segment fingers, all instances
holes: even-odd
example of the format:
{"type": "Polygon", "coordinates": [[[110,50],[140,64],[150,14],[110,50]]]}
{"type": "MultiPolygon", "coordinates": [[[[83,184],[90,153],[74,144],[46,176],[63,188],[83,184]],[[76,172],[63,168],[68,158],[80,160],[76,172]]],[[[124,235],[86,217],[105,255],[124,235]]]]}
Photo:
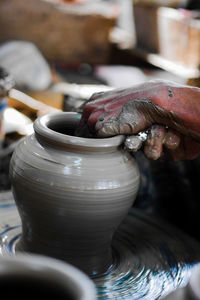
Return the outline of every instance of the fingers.
{"type": "Polygon", "coordinates": [[[159,125],[152,125],[148,132],[139,133],[141,134],[131,136],[126,139],[125,144],[126,148],[130,151],[137,152],[141,147],[144,142],[144,153],[149,159],[156,160],[166,155],[166,153],[171,156],[171,158],[178,160],[183,157],[182,152],[183,152],[180,148],[181,142],[181,138],[179,134],[169,129],[167,129],[163,126],[159,125]]]}
{"type": "Polygon", "coordinates": [[[92,132],[96,131],[95,129],[97,121],[98,120],[104,119],[104,115],[103,110],[96,110],[98,111],[94,111],[89,117],[87,123],[88,127],[91,131],[92,132]]]}
{"type": "Polygon", "coordinates": [[[147,137],[147,132],[141,132],[136,135],[132,135],[127,137],[125,141],[125,146],[128,151],[136,152],[141,148],[144,141],[146,141],[147,137]]]}
{"type": "Polygon", "coordinates": [[[200,143],[198,143],[191,138],[187,136],[181,135],[173,130],[169,129],[159,125],[153,125],[149,130],[148,136],[144,146],[144,152],[146,156],[150,159],[155,160],[159,159],[161,157],[167,157],[176,162],[183,160],[191,160],[196,158],[200,153],[200,143]]]}
{"type": "Polygon", "coordinates": [[[87,103],[84,109],[82,117],[80,124],[82,125],[87,124],[89,129],[94,132],[99,136],[103,137],[120,134],[130,135],[135,134],[147,128],[152,124],[152,120],[150,114],[146,115],[146,111],[153,110],[153,106],[151,102],[146,99],[133,99],[133,95],[123,91],[118,92],[116,91],[113,95],[109,95],[109,102],[107,98],[108,95],[101,96],[97,99],[93,99],[93,100],[87,103]]]}
{"type": "Polygon", "coordinates": [[[106,116],[102,122],[97,122],[95,128],[98,132],[99,137],[100,136],[107,136],[119,134],[129,135],[133,135],[138,133],[139,132],[144,130],[150,126],[152,122],[152,120],[146,117],[144,113],[140,111],[139,107],[141,106],[139,105],[138,105],[137,101],[134,100],[127,103],[122,107],[118,107],[111,111],[106,111],[106,116]]]}
{"type": "Polygon", "coordinates": [[[135,136],[133,135],[131,136],[127,138],[126,138],[125,142],[125,146],[127,150],[131,151],[136,152],[141,148],[143,141],[138,137],[140,136],[135,135],[135,136]]]}
{"type": "Polygon", "coordinates": [[[200,153],[200,143],[198,143],[191,138],[187,136],[181,135],[173,130],[169,129],[159,125],[153,125],[149,130],[148,136],[144,146],[144,152],[146,156],[150,159],[155,160],[159,159],[161,157],[167,157],[174,161],[189,160],[195,159],[200,153]]]}
{"type": "Polygon", "coordinates": [[[174,131],[170,130],[168,130],[165,135],[164,141],[164,145],[167,149],[172,150],[173,150],[177,149],[180,144],[181,139],[180,135],[176,132],[176,134],[174,131]]]}
{"type": "Polygon", "coordinates": [[[162,155],[164,139],[165,137],[166,131],[164,127],[159,125],[153,125],[150,130],[150,132],[148,135],[148,137],[144,147],[144,152],[147,157],[151,159],[156,160],[162,155]]]}
{"type": "Polygon", "coordinates": [[[179,146],[174,150],[170,150],[168,153],[168,156],[174,161],[188,160],[192,160],[196,158],[200,153],[200,143],[199,143],[195,141],[191,138],[187,136],[182,136],[180,142],[179,146]]]}

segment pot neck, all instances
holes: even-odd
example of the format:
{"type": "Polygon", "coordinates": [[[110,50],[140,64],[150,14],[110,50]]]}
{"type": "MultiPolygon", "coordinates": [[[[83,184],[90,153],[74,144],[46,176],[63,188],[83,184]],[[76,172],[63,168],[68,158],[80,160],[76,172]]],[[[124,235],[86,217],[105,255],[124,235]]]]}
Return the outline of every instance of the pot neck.
{"type": "Polygon", "coordinates": [[[122,144],[124,140],[124,136],[122,135],[99,139],[101,138],[90,138],[78,137],[73,135],[80,121],[81,115],[75,112],[59,112],[45,115],[38,118],[34,123],[34,129],[37,139],[42,142],[47,143],[53,147],[76,151],[87,152],[113,152],[122,144]]]}

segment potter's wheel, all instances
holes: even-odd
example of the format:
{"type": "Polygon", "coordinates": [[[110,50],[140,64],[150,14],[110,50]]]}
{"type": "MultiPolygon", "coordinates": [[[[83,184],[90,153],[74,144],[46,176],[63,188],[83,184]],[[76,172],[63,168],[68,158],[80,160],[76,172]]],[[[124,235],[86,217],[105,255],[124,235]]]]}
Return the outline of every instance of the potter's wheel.
{"type": "MultiPolygon", "coordinates": [[[[113,246],[114,259],[112,268],[105,275],[95,278],[99,299],[147,299],[151,300],[156,299],[170,292],[180,286],[184,286],[188,282],[191,271],[195,264],[200,261],[200,244],[175,228],[161,221],[154,220],[136,209],[132,209],[129,214],[119,228],[114,237],[113,246]]],[[[19,239],[21,232],[21,222],[11,193],[9,192],[4,194],[0,199],[0,255],[4,256],[9,255],[15,255],[15,244],[19,239]]]]}

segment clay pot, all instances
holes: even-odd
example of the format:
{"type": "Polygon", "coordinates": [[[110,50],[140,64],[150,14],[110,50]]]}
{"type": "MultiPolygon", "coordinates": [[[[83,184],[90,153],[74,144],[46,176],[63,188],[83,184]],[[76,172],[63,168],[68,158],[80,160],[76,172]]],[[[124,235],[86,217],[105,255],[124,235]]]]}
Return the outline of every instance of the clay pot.
{"type": "Polygon", "coordinates": [[[4,257],[0,259],[0,286],[1,294],[6,296],[7,299],[13,299],[17,297],[17,299],[25,300],[29,297],[41,299],[72,300],[96,300],[96,288],[92,281],[83,273],[76,268],[59,260],[39,255],[23,255],[4,257]]]}
{"type": "Polygon", "coordinates": [[[67,261],[76,266],[90,275],[103,274],[113,265],[113,256],[111,244],[114,232],[126,215],[136,196],[139,185],[139,172],[137,164],[133,157],[123,149],[122,144],[124,140],[124,136],[118,136],[102,139],[92,139],[73,136],[80,119],[80,115],[76,113],[67,113],[61,112],[43,116],[37,119],[34,124],[35,133],[21,141],[14,152],[11,162],[10,171],[13,193],[22,222],[22,236],[17,245],[17,250],[29,251],[47,255],[67,261]]]}

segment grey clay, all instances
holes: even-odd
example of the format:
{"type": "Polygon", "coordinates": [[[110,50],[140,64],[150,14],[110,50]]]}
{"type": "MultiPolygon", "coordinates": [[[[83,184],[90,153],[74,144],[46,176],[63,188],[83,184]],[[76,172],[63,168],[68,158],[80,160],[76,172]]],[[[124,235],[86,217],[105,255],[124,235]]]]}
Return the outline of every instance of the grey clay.
{"type": "Polygon", "coordinates": [[[43,116],[37,119],[34,124],[35,133],[23,139],[18,145],[11,160],[10,171],[13,193],[22,223],[22,236],[17,245],[18,250],[42,254],[67,261],[90,275],[102,274],[112,266],[113,260],[111,243],[114,232],[126,215],[133,203],[138,190],[140,177],[136,160],[122,148],[124,136],[118,136],[102,139],[91,139],[73,136],[80,119],[80,115],[76,113],[68,113],[60,112],[43,116]]]}

